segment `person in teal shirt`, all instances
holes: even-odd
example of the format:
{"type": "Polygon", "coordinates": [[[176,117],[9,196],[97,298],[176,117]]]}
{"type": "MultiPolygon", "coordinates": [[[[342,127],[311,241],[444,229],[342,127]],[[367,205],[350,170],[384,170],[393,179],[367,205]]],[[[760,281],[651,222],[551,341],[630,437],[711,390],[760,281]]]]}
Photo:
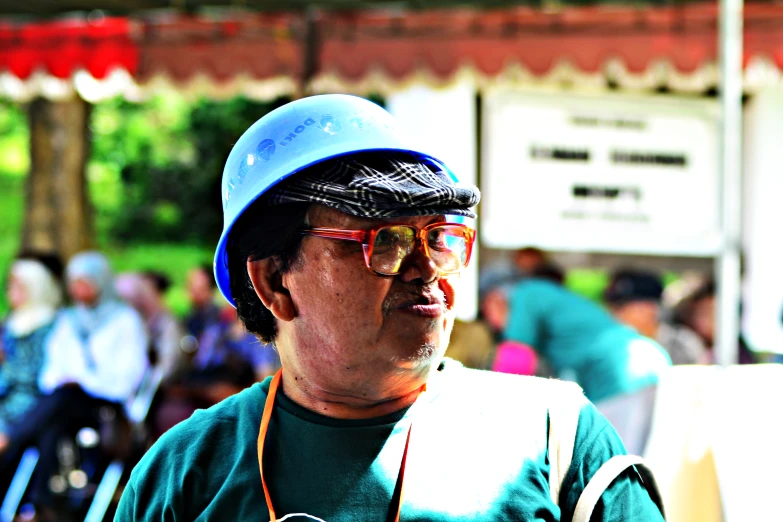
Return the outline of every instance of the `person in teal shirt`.
{"type": "Polygon", "coordinates": [[[587,397],[610,419],[634,453],[642,453],[650,427],[655,389],[661,374],[671,366],[671,361],[666,351],[655,342],[616,320],[609,312],[597,304],[552,281],[530,277],[519,282],[509,292],[509,311],[505,337],[531,346],[545,358],[555,377],[574,381],[582,387],[587,397]]]}
{"type": "Polygon", "coordinates": [[[279,351],[283,370],[179,424],[162,436],[134,469],[120,501],[114,520],[329,521],[580,521],[662,521],[650,477],[640,478],[644,468],[623,465],[604,486],[592,480],[607,461],[620,462],[625,451],[616,433],[574,384],[467,369],[445,358],[458,293],[452,281],[468,264],[476,232],[451,216],[470,217],[480,195],[475,187],[458,183],[442,163],[417,150],[399,149],[403,139],[388,112],[365,100],[338,94],[300,99],[265,116],[239,139],[227,162],[223,183],[226,226],[216,254],[216,279],[223,295],[234,304],[247,329],[279,351]],[[592,484],[599,484],[595,505],[587,509],[577,501],[592,484]],[[263,185],[276,167],[285,182],[263,185]]]}
{"type": "MultiPolygon", "coordinates": [[[[277,514],[305,513],[287,520],[362,521],[387,521],[408,428],[413,421],[417,430],[412,441],[405,500],[400,521],[571,521],[576,501],[587,482],[604,461],[626,451],[612,428],[590,403],[575,395],[574,401],[582,401],[573,459],[557,506],[548,495],[549,456],[546,449],[548,399],[556,390],[557,381],[472,370],[446,358],[440,369],[441,389],[427,391],[426,403],[372,418],[344,419],[325,416],[302,406],[282,393],[278,397],[263,464],[277,514]]],[[[271,377],[208,410],[201,410],[165,434],[137,466],[125,491],[115,521],[158,520],[270,520],[259,475],[257,437],[271,377]]],[[[663,520],[639,479],[632,471],[623,475],[603,494],[591,520],[626,522],[663,520]]]]}

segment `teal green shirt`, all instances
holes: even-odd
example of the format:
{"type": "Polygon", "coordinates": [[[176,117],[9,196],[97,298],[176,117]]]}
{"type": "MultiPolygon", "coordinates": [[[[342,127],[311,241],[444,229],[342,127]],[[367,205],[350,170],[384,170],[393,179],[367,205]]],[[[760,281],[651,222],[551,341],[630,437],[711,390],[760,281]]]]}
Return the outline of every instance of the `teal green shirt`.
{"type": "Polygon", "coordinates": [[[518,284],[511,290],[509,317],[505,337],[531,346],[545,358],[556,376],[577,382],[584,390],[587,397],[595,402],[623,393],[629,393],[657,383],[661,372],[672,364],[666,351],[658,344],[617,321],[604,309],[597,304],[559,285],[543,280],[531,279],[518,284]]]}
{"type": "MultiPolygon", "coordinates": [[[[434,384],[411,408],[394,414],[366,420],[341,420],[325,417],[299,407],[281,393],[277,397],[266,445],[264,469],[278,520],[293,513],[304,513],[328,522],[384,522],[391,519],[392,498],[410,421],[415,422],[408,458],[401,521],[568,521],[585,483],[606,460],[625,451],[614,430],[581,395],[573,398],[584,403],[580,413],[573,460],[560,495],[562,510],[550,500],[548,484],[549,464],[547,452],[548,400],[559,381],[484,372],[447,364],[434,384]]],[[[166,520],[269,521],[257,460],[257,439],[269,378],[207,410],[199,411],[164,435],[134,469],[119,506],[115,521],[166,520]]],[[[619,477],[604,494],[591,520],[596,521],[630,522],[663,520],[636,473],[632,468],[619,477]]],[[[303,521],[309,519],[294,515],[286,520],[303,521]]]]}

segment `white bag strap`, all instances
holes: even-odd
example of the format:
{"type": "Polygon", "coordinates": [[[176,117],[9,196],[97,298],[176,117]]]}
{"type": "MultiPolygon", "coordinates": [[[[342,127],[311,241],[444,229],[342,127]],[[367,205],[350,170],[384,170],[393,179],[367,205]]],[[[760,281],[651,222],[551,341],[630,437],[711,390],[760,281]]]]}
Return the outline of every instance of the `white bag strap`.
{"type": "Polygon", "coordinates": [[[588,482],[577,502],[572,522],[589,522],[595,507],[601,496],[616,478],[631,466],[635,466],[637,471],[641,476],[648,493],[659,509],[665,519],[663,504],[654,476],[641,457],[633,455],[617,455],[605,462],[588,482]]]}
{"type": "Polygon", "coordinates": [[[556,397],[549,409],[548,453],[550,466],[549,479],[550,498],[554,504],[559,505],[559,497],[564,479],[570,467],[572,460],[580,410],[585,401],[576,399],[583,396],[580,388],[568,382],[568,391],[578,390],[578,394],[572,393],[562,393],[556,397]]]}

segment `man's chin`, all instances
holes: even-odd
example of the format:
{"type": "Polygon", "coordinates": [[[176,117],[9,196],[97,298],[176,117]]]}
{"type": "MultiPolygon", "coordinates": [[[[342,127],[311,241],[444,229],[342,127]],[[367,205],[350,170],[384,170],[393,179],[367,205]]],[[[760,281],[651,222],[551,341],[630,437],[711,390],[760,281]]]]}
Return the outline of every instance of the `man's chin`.
{"type": "Polygon", "coordinates": [[[412,350],[412,353],[396,357],[394,362],[397,368],[407,371],[419,371],[426,372],[433,366],[437,367],[444,355],[446,349],[440,349],[436,343],[424,343],[412,350]]]}

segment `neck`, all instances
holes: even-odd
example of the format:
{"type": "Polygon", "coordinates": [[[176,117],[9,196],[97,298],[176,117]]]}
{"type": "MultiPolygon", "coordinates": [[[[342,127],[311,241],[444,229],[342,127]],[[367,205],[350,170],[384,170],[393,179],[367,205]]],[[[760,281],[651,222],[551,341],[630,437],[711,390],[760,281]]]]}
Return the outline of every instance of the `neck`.
{"type": "Polygon", "coordinates": [[[302,380],[294,378],[289,374],[284,373],[282,380],[282,390],[288,398],[303,407],[321,415],[339,419],[361,419],[377,417],[396,412],[413,404],[423,390],[423,385],[410,392],[378,401],[370,401],[350,396],[345,396],[323,392],[315,392],[307,387],[302,380]]]}
{"type": "Polygon", "coordinates": [[[17,336],[25,335],[50,322],[54,319],[56,311],[54,307],[46,305],[25,305],[16,310],[12,311],[7,322],[7,327],[11,333],[17,336]]]}

